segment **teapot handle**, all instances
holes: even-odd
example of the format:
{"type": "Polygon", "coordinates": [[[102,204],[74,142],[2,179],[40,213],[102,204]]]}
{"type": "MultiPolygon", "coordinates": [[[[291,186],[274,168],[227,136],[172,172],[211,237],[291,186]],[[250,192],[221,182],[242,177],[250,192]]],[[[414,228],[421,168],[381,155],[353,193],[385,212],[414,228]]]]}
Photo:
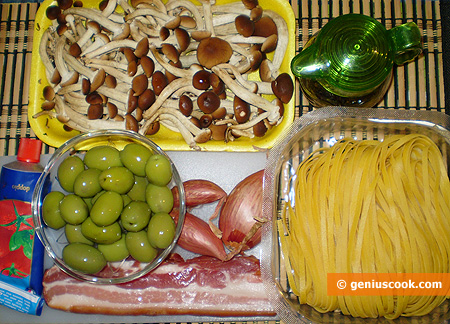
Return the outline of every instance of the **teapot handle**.
{"type": "Polygon", "coordinates": [[[413,22],[409,22],[393,28],[387,31],[388,37],[392,40],[394,53],[395,51],[394,61],[398,66],[412,60],[422,52],[421,36],[420,31],[416,24],[413,22]]]}

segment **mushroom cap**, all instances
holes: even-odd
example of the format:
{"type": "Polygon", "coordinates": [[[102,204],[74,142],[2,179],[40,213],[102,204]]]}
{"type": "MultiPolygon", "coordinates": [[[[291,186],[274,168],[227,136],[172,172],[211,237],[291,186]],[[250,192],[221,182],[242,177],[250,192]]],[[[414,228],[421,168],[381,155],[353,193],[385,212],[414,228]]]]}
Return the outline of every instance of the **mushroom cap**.
{"type": "Polygon", "coordinates": [[[143,37],[138,43],[134,52],[134,55],[138,58],[140,58],[148,54],[149,48],[149,44],[148,39],[147,37],[143,37]]]}
{"type": "Polygon", "coordinates": [[[154,93],[158,96],[159,96],[164,89],[168,84],[169,83],[167,78],[165,74],[164,73],[160,71],[157,71],[153,73],[151,82],[154,93]]]}
{"type": "Polygon", "coordinates": [[[180,97],[179,102],[179,109],[182,114],[186,116],[190,116],[193,110],[193,103],[190,97],[184,94],[180,97]]]}
{"type": "Polygon", "coordinates": [[[249,120],[251,112],[249,104],[236,95],[233,100],[233,106],[235,118],[237,122],[241,124],[246,122],[249,120]]]}
{"type": "Polygon", "coordinates": [[[159,36],[162,41],[164,41],[170,36],[170,32],[169,29],[163,26],[163,28],[162,26],[159,32],[159,36]]]}
{"type": "Polygon", "coordinates": [[[205,90],[209,88],[210,86],[210,72],[206,70],[199,70],[193,75],[192,80],[193,87],[200,90],[205,90]]]}
{"type": "Polygon", "coordinates": [[[91,89],[91,84],[90,80],[86,78],[82,78],[82,94],[87,95],[90,93],[91,89]]]}
{"type": "Polygon", "coordinates": [[[74,43],[70,45],[68,52],[73,56],[77,58],[80,57],[82,51],[78,43],[74,43]]]}
{"type": "Polygon", "coordinates": [[[87,111],[87,116],[89,120],[91,120],[100,119],[103,115],[103,105],[101,104],[90,104],[87,111]]]}
{"type": "Polygon", "coordinates": [[[275,23],[271,18],[267,16],[262,16],[259,20],[255,22],[255,29],[253,34],[254,36],[258,36],[267,37],[273,34],[277,34],[277,27],[275,23]]]}
{"type": "Polygon", "coordinates": [[[71,71],[66,77],[64,80],[61,80],[61,86],[65,86],[73,84],[78,82],[79,77],[79,73],[76,71],[71,71]]]}
{"type": "Polygon", "coordinates": [[[58,6],[59,6],[61,10],[63,10],[67,9],[71,7],[73,3],[73,0],[57,0],[58,6]]]}
{"type": "Polygon", "coordinates": [[[163,43],[161,46],[161,50],[163,54],[167,57],[168,60],[177,63],[179,59],[179,53],[175,46],[169,43],[163,43]]]}
{"type": "Polygon", "coordinates": [[[177,16],[167,21],[164,26],[165,27],[168,29],[172,29],[172,30],[179,27],[181,22],[181,17],[179,16],[177,16]]]}
{"type": "Polygon", "coordinates": [[[61,14],[61,10],[59,6],[53,5],[51,6],[49,6],[46,10],[46,15],[48,19],[52,20],[57,19],[57,17],[61,14]]]}
{"type": "Polygon", "coordinates": [[[242,2],[244,5],[246,9],[252,9],[258,5],[258,0],[242,0],[242,2]]]}
{"type": "Polygon", "coordinates": [[[144,110],[148,109],[155,101],[156,99],[154,91],[151,89],[147,89],[139,96],[138,101],[138,107],[144,110]]]}
{"type": "Polygon", "coordinates": [[[133,7],[135,8],[140,4],[142,3],[147,4],[151,4],[154,2],[150,0],[131,0],[130,2],[133,7]]]}
{"type": "Polygon", "coordinates": [[[189,16],[188,16],[182,15],[184,16],[180,16],[181,18],[180,26],[191,29],[195,29],[197,27],[197,23],[195,19],[193,17],[189,16]]]}
{"type": "Polygon", "coordinates": [[[263,119],[253,126],[253,132],[255,136],[260,137],[264,136],[268,130],[266,125],[263,119]]]}
{"type": "Polygon", "coordinates": [[[200,42],[197,49],[197,59],[200,64],[209,69],[216,65],[228,62],[232,55],[233,51],[229,43],[221,38],[214,37],[210,37],[202,40],[200,42]]]}
{"type": "Polygon", "coordinates": [[[249,37],[253,34],[255,26],[254,27],[254,23],[250,18],[250,17],[244,14],[241,14],[235,18],[235,23],[236,29],[238,33],[245,37],[249,37]]]}
{"type": "Polygon", "coordinates": [[[293,94],[294,89],[294,85],[292,80],[289,74],[287,73],[282,73],[273,81],[272,81],[271,85],[273,92],[276,96],[278,98],[284,103],[288,103],[291,99],[293,94]]]}
{"type": "Polygon", "coordinates": [[[211,37],[211,32],[206,30],[195,30],[191,32],[191,36],[194,40],[199,41],[200,41],[207,38],[211,37]]]}
{"type": "Polygon", "coordinates": [[[96,34],[95,39],[99,39],[103,41],[104,43],[105,44],[106,44],[110,42],[110,38],[105,34],[100,32],[101,33],[96,34]]]}
{"type": "Polygon", "coordinates": [[[133,78],[132,83],[132,89],[134,90],[134,94],[135,96],[139,96],[147,89],[148,85],[148,79],[146,75],[145,74],[141,74],[133,78]]]}
{"type": "Polygon", "coordinates": [[[190,37],[188,33],[185,29],[181,28],[176,28],[174,31],[177,41],[179,48],[179,52],[181,53],[185,51],[188,47],[190,43],[190,37]]]}
{"type": "Polygon", "coordinates": [[[91,81],[91,84],[90,91],[95,91],[104,83],[106,75],[104,69],[99,69],[91,81]]]}
{"type": "Polygon", "coordinates": [[[269,53],[275,50],[277,45],[278,39],[278,35],[276,34],[272,34],[264,41],[261,47],[261,52],[265,53],[269,53]]]}
{"type": "Polygon", "coordinates": [[[118,113],[118,109],[116,105],[110,102],[108,102],[106,106],[107,108],[109,118],[113,119],[114,118],[115,118],[118,113]]]}
{"type": "Polygon", "coordinates": [[[95,21],[92,21],[90,20],[86,23],[86,27],[92,30],[96,33],[99,33],[102,29],[100,25],[95,21]]]}
{"type": "Polygon", "coordinates": [[[115,77],[111,75],[106,75],[105,80],[105,85],[109,88],[115,88],[117,84],[117,81],[115,77]]]}
{"type": "Polygon", "coordinates": [[[53,100],[55,96],[55,92],[53,88],[54,87],[49,86],[45,86],[43,90],[43,95],[46,100],[51,101],[53,100]]]}
{"type": "Polygon", "coordinates": [[[261,6],[257,5],[257,6],[251,9],[250,18],[253,21],[257,21],[262,17],[263,11],[263,10],[261,6]]]}
{"type": "Polygon", "coordinates": [[[154,71],[155,67],[154,61],[149,57],[147,56],[142,56],[140,59],[140,63],[146,76],[149,78],[150,78],[154,71]]]}
{"type": "Polygon", "coordinates": [[[220,104],[220,99],[217,94],[216,94],[212,91],[204,91],[197,99],[197,103],[199,108],[206,114],[210,114],[212,113],[219,108],[220,104]]]}

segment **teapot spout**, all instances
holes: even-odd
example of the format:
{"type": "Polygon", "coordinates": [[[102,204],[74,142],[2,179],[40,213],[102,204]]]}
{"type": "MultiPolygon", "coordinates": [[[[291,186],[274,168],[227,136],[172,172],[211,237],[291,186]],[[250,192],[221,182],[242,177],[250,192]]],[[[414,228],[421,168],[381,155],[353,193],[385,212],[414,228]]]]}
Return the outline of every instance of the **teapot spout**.
{"type": "Polygon", "coordinates": [[[329,67],[330,65],[328,61],[323,61],[318,57],[314,46],[310,46],[305,48],[291,60],[291,71],[296,77],[300,78],[315,79],[313,80],[324,78],[328,73],[329,67]]]}

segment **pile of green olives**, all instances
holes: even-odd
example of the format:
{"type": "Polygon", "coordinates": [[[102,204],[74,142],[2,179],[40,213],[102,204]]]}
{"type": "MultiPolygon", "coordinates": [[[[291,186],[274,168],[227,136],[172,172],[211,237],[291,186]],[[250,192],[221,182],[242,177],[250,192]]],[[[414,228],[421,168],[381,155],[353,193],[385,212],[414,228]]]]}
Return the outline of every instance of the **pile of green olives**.
{"type": "Polygon", "coordinates": [[[96,146],[86,151],[83,159],[77,155],[70,155],[62,161],[57,170],[57,178],[65,193],[58,191],[51,191],[44,198],[42,205],[42,216],[46,225],[54,229],[64,229],[68,244],[64,247],[62,255],[64,262],[70,267],[84,273],[93,274],[103,269],[108,262],[122,261],[130,256],[139,262],[150,262],[158,255],[159,251],[169,246],[173,241],[175,234],[175,223],[170,215],[174,202],[172,191],[168,186],[172,178],[172,169],[170,161],[166,156],[154,153],[148,148],[138,143],[129,143],[121,150],[109,145],[96,146]]]}

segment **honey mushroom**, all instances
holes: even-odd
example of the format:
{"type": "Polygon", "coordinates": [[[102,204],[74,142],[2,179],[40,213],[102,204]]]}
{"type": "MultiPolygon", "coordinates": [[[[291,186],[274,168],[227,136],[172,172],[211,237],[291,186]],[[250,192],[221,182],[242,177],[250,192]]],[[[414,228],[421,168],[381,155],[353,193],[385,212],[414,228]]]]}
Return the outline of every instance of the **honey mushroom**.
{"type": "Polygon", "coordinates": [[[42,111],[33,117],[45,115],[59,120],[71,128],[86,131],[104,128],[130,129],[143,134],[153,134],[158,131],[160,124],[181,135],[190,147],[197,150],[201,149],[197,144],[211,139],[229,141],[242,137],[264,136],[268,129],[280,123],[283,117],[284,105],[292,98],[293,84],[289,74],[280,74],[279,70],[288,42],[287,25],[283,18],[274,12],[262,9],[255,0],[215,5],[215,1],[203,0],[199,6],[187,0],[171,1],[164,5],[160,0],[134,0],[129,4],[124,0],[101,1],[99,10],[68,3],[47,8],[47,15],[53,24],[44,32],[39,49],[53,96],[47,87],[42,111]],[[248,74],[259,70],[261,81],[248,81],[248,74]],[[278,98],[270,102],[263,95],[274,95],[278,98]],[[119,5],[125,13],[119,15],[115,10],[119,5]],[[270,61],[266,55],[272,52],[274,58],[270,61]]]}

